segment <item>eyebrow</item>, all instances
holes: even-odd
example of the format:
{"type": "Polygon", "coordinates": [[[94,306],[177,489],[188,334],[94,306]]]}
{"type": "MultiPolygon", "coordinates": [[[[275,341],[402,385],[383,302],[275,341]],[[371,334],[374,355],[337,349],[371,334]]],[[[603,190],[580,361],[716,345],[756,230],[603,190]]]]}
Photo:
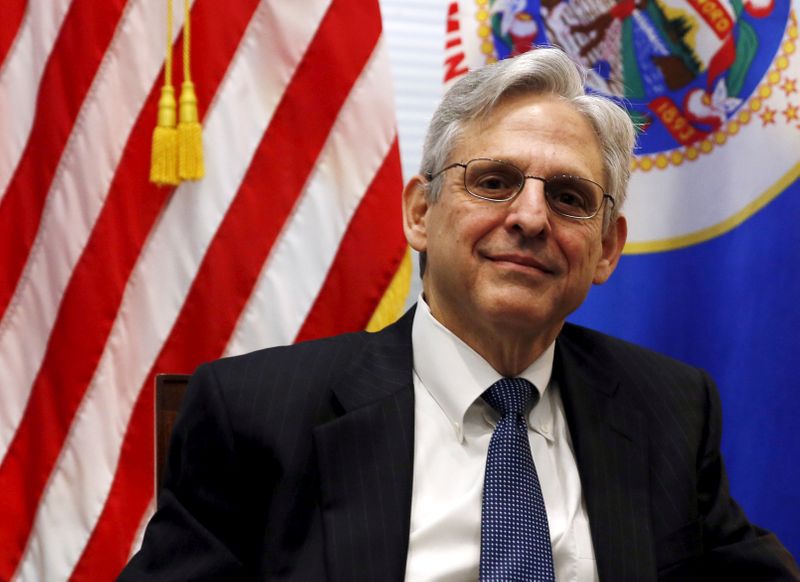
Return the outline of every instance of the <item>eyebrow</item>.
{"type": "Polygon", "coordinates": [[[544,173],[533,173],[529,170],[524,168],[527,164],[520,163],[520,160],[512,156],[475,155],[466,159],[463,163],[472,159],[485,158],[504,162],[512,164],[521,170],[526,175],[536,175],[545,178],[562,175],[570,175],[591,180],[599,184],[605,189],[603,185],[605,178],[605,173],[602,167],[601,172],[599,177],[595,177],[588,171],[584,172],[580,170],[570,169],[561,169],[556,171],[552,171],[544,173]]]}

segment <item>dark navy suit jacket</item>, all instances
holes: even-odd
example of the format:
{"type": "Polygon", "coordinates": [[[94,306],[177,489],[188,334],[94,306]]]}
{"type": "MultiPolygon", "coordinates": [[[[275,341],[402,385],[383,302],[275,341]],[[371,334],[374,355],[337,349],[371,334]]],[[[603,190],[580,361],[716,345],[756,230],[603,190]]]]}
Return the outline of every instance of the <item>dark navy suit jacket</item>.
{"type": "MultiPolygon", "coordinates": [[[[357,333],[225,359],[201,366],[193,376],[173,435],[164,487],[156,513],[147,528],[142,549],[135,555],[119,580],[188,580],[403,581],[408,548],[414,439],[414,406],[411,335],[413,310],[395,324],[376,334],[357,333]]],[[[720,403],[716,389],[704,372],[619,340],[567,323],[557,341],[554,371],[559,383],[583,487],[600,579],[615,582],[669,580],[800,580],[794,561],[773,535],[750,524],[730,496],[720,453],[720,403]]]]}

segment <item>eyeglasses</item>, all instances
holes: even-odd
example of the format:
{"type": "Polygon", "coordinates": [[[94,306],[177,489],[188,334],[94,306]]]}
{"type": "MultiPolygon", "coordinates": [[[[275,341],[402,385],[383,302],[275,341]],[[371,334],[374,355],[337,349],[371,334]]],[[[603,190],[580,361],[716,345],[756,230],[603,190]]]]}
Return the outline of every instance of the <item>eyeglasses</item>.
{"type": "Polygon", "coordinates": [[[435,173],[429,173],[427,177],[430,182],[448,170],[457,167],[464,168],[464,186],[468,193],[477,198],[493,202],[504,202],[512,200],[523,190],[526,179],[540,180],[544,185],[545,199],[550,209],[562,216],[579,220],[586,220],[596,217],[607,199],[614,205],[614,198],[607,194],[599,184],[586,178],[568,175],[558,175],[546,177],[527,175],[512,163],[486,158],[477,158],[464,163],[454,163],[435,173]]]}

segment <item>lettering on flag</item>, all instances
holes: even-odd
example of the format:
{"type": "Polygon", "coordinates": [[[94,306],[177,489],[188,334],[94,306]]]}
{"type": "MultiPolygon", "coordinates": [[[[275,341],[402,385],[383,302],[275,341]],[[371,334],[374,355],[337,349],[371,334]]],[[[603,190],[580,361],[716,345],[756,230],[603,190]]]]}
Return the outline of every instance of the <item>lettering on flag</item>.
{"type": "Polygon", "coordinates": [[[648,107],[658,118],[674,139],[679,143],[683,145],[688,145],[695,142],[706,134],[696,129],[682,112],[680,107],[668,97],[664,96],[660,96],[652,101],[648,107]]]}

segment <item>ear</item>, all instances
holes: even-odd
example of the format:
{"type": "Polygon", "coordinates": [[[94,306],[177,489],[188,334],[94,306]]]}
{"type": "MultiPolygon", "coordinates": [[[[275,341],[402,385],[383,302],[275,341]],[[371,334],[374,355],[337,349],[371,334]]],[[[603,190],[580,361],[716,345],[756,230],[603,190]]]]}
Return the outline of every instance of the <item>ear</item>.
{"type": "Polygon", "coordinates": [[[627,237],[627,222],[625,216],[619,216],[608,228],[603,238],[602,245],[602,255],[596,266],[595,274],[593,280],[593,284],[601,284],[607,281],[615,269],[621,256],[627,237]]]}
{"type": "Polygon", "coordinates": [[[418,252],[425,252],[427,248],[427,216],[430,205],[427,199],[427,182],[422,176],[416,175],[409,180],[404,189],[402,196],[403,224],[405,235],[410,246],[418,252]]]}

